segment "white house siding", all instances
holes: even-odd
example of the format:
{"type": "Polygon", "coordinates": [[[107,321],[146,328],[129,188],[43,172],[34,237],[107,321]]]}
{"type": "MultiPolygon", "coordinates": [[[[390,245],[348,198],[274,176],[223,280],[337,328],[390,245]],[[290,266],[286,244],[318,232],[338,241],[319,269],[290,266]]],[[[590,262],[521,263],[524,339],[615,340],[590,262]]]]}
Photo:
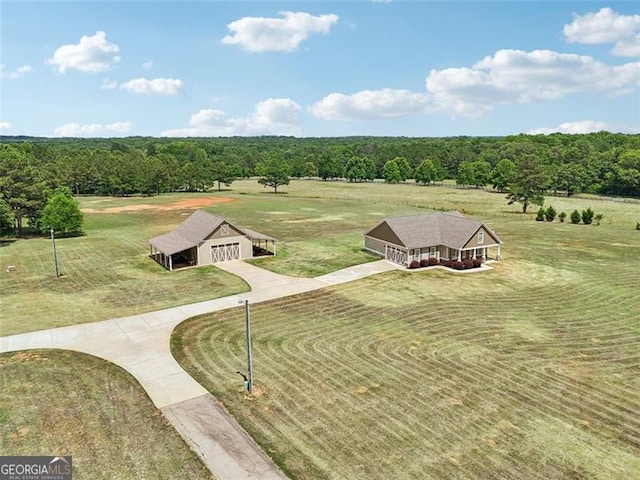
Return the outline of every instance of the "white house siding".
{"type": "Polygon", "coordinates": [[[209,239],[198,246],[199,265],[208,265],[212,264],[211,248],[217,245],[221,245],[239,243],[240,247],[240,259],[252,258],[253,254],[253,249],[251,240],[249,238],[242,236],[227,236],[223,237],[209,239]]]}

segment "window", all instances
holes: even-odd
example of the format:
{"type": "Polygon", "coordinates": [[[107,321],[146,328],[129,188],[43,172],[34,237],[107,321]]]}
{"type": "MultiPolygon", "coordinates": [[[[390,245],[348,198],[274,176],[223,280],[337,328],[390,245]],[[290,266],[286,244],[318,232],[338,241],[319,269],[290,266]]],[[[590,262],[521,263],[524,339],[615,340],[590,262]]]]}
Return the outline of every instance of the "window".
{"type": "Polygon", "coordinates": [[[229,234],[229,225],[227,224],[223,224],[221,227],[221,236],[228,236],[229,234]]]}
{"type": "Polygon", "coordinates": [[[478,244],[483,244],[484,242],[484,231],[480,231],[478,234],[478,244]]]}

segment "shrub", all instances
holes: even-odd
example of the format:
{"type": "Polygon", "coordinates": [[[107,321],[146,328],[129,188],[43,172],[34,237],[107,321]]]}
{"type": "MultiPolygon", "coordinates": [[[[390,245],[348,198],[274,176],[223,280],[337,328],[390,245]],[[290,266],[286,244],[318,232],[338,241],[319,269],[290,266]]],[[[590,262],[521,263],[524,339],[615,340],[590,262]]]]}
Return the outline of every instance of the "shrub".
{"type": "Polygon", "coordinates": [[[604,214],[600,213],[594,216],[594,219],[596,223],[596,225],[600,225],[601,220],[604,218],[604,214]]]}
{"type": "Polygon", "coordinates": [[[438,264],[438,259],[432,257],[428,259],[428,266],[434,266],[438,264]]]}
{"type": "Polygon", "coordinates": [[[420,267],[426,267],[430,264],[429,263],[428,259],[421,259],[420,262],[420,267]]]}
{"type": "Polygon", "coordinates": [[[583,223],[587,225],[592,223],[594,215],[593,211],[590,207],[585,210],[583,210],[581,216],[583,223]]]}
{"type": "Polygon", "coordinates": [[[452,267],[453,262],[450,260],[441,260],[440,263],[442,265],[449,268],[453,268],[452,267]]]}
{"type": "Polygon", "coordinates": [[[581,220],[581,216],[578,210],[574,210],[571,214],[570,219],[572,224],[579,224],[581,220]]]}
{"type": "Polygon", "coordinates": [[[477,259],[473,259],[473,268],[477,268],[481,267],[482,263],[482,259],[480,258],[475,258],[477,259]]]}
{"type": "Polygon", "coordinates": [[[420,262],[416,260],[412,260],[409,266],[410,269],[415,269],[419,267],[420,267],[420,262]]]}
{"type": "Polygon", "coordinates": [[[452,262],[451,263],[451,267],[454,269],[458,270],[462,270],[464,267],[462,262],[460,261],[454,261],[452,262]]]}
{"type": "Polygon", "coordinates": [[[557,212],[556,211],[552,206],[550,206],[545,210],[544,215],[545,219],[550,222],[554,221],[557,212]]]}
{"type": "Polygon", "coordinates": [[[535,220],[538,221],[544,221],[545,217],[545,209],[541,207],[538,211],[535,220]]]}
{"type": "Polygon", "coordinates": [[[636,230],[640,231],[640,223],[639,221],[636,225],[636,230]]]}
{"type": "Polygon", "coordinates": [[[563,210],[558,216],[558,218],[560,222],[564,222],[566,217],[566,214],[563,210]]]}

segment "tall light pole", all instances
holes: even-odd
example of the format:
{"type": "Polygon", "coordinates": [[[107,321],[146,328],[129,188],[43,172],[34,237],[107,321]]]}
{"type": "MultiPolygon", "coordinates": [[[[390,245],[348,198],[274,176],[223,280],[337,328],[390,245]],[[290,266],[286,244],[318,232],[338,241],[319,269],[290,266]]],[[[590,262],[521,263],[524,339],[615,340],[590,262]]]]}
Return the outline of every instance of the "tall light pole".
{"type": "Polygon", "coordinates": [[[246,333],[247,355],[247,389],[249,394],[252,394],[253,385],[252,368],[252,361],[251,338],[250,308],[249,301],[245,299],[244,301],[240,299],[239,303],[244,303],[245,307],[245,317],[246,333]]]}
{"type": "Polygon", "coordinates": [[[50,232],[52,244],[53,257],[55,272],[56,278],[60,277],[59,273],[57,257],[56,248],[55,244],[54,229],[52,228],[51,227],[50,232]]]}

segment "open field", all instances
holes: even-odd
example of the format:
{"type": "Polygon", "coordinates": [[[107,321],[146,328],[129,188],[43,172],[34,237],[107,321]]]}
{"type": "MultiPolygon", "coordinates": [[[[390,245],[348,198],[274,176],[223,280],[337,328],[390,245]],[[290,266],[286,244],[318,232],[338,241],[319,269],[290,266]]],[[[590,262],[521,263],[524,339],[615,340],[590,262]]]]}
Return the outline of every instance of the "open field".
{"type": "MultiPolygon", "coordinates": [[[[591,208],[606,215],[601,226],[533,222],[534,213],[521,215],[517,206],[507,206],[502,195],[480,191],[407,186],[316,184],[310,187],[294,181],[287,195],[334,196],[342,201],[360,199],[384,212],[387,207],[457,209],[487,220],[505,241],[504,258],[491,273],[453,275],[438,271],[414,273],[393,272],[354,283],[252,306],[254,362],[257,395],[251,400],[242,395],[236,370],[245,370],[244,326],[242,309],[190,320],[177,327],[172,340],[174,355],[191,374],[213,392],[294,479],[546,478],[633,479],[640,470],[640,273],[640,233],[633,228],[640,219],[640,204],[587,198],[548,198],[558,211],[591,208]]],[[[253,185],[243,182],[233,187],[253,195],[253,185]]],[[[268,267],[277,268],[277,258],[268,267]]]]}
{"type": "MultiPolygon", "coordinates": [[[[313,276],[376,259],[361,250],[362,229],[388,214],[398,214],[408,211],[406,206],[390,205],[381,210],[376,206],[351,200],[311,199],[271,195],[256,188],[254,193],[229,192],[198,194],[175,194],[152,197],[115,198],[109,197],[88,197],[79,199],[85,214],[85,237],[57,239],[56,244],[62,278],[55,280],[50,240],[46,238],[21,239],[11,243],[0,243],[0,275],[3,314],[0,318],[0,336],[124,316],[228,295],[248,290],[246,284],[234,276],[213,267],[168,272],[148,258],[148,239],[171,230],[196,208],[203,208],[226,217],[233,222],[272,235],[281,240],[278,246],[278,257],[256,260],[257,264],[292,275],[313,276]],[[16,271],[8,273],[4,271],[7,265],[16,265],[16,271]]],[[[254,181],[238,182],[242,185],[258,184],[254,181]]]]}
{"type": "MultiPolygon", "coordinates": [[[[248,287],[243,281],[214,267],[168,272],[148,258],[147,239],[170,230],[192,212],[193,208],[167,209],[143,209],[112,213],[85,213],[85,236],[59,239],[56,243],[60,269],[64,277],[55,279],[50,239],[43,238],[22,239],[0,245],[0,280],[2,288],[2,315],[0,319],[0,334],[4,335],[125,316],[246,291],[248,287]],[[5,273],[6,265],[16,265],[16,272],[5,273]]],[[[101,209],[155,203],[162,207],[188,199],[194,195],[168,195],[163,197],[118,199],[104,198],[81,198],[81,208],[101,209]]]]}
{"type": "Polygon", "coordinates": [[[133,377],[120,368],[92,356],[67,351],[36,350],[27,352],[0,355],[3,383],[0,392],[0,442],[2,455],[73,455],[74,479],[151,479],[164,478],[213,479],[210,473],[156,408],[133,377]]]}

